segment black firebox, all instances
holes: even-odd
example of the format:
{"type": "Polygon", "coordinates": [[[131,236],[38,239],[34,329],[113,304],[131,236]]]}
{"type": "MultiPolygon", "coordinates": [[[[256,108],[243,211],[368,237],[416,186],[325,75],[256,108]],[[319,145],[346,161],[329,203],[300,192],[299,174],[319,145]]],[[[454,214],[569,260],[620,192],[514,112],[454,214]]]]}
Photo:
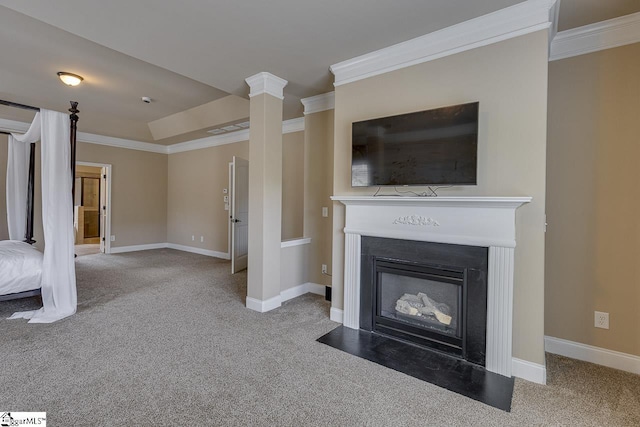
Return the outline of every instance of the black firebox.
{"type": "Polygon", "coordinates": [[[362,237],[360,321],[361,329],[387,336],[451,355],[478,365],[485,366],[487,293],[488,248],[480,247],[369,237],[362,237]]]}

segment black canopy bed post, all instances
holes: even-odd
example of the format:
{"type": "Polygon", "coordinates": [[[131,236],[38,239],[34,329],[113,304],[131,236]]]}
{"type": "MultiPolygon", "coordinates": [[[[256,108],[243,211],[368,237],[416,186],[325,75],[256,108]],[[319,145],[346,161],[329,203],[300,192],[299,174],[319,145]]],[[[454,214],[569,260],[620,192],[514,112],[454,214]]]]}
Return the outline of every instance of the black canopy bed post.
{"type": "Polygon", "coordinates": [[[30,147],[29,170],[28,181],[27,196],[26,229],[24,242],[31,244],[37,243],[33,238],[34,231],[34,197],[35,185],[34,181],[35,169],[35,156],[36,144],[31,142],[30,147]]]}
{"type": "Polygon", "coordinates": [[[71,107],[68,111],[70,112],[70,142],[72,183],[72,207],[75,212],[75,186],[76,164],[76,145],[77,123],[79,119],[77,113],[80,111],[77,109],[78,101],[70,101],[71,107]]]}

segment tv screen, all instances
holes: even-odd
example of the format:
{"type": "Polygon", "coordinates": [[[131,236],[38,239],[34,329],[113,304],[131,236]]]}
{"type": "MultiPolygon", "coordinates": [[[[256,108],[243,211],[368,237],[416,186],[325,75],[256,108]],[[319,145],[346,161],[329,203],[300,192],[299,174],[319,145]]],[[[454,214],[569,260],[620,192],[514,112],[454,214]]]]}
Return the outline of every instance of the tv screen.
{"type": "Polygon", "coordinates": [[[352,126],[352,186],[456,185],[476,185],[478,117],[479,103],[475,102],[389,117],[356,122],[352,126]]]}

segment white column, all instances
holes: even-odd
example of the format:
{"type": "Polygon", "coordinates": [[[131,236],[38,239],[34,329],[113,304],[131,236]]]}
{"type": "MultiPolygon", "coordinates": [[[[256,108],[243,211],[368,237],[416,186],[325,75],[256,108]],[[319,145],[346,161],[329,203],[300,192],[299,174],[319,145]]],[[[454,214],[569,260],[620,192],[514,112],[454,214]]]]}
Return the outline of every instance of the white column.
{"type": "Polygon", "coordinates": [[[513,302],[514,264],[514,248],[491,246],[489,250],[488,277],[487,314],[486,370],[510,377],[512,369],[512,324],[513,302]]]}
{"type": "Polygon", "coordinates": [[[360,303],[361,244],[361,237],[359,234],[345,233],[345,255],[344,278],[344,317],[343,322],[344,326],[354,329],[359,329],[360,303]]]}
{"type": "Polygon", "coordinates": [[[246,79],[250,89],[250,125],[249,186],[248,268],[247,307],[260,312],[268,311],[281,306],[280,287],[281,220],[282,186],[282,121],[283,89],[286,85],[287,81],[268,73],[260,73],[246,79]]]}

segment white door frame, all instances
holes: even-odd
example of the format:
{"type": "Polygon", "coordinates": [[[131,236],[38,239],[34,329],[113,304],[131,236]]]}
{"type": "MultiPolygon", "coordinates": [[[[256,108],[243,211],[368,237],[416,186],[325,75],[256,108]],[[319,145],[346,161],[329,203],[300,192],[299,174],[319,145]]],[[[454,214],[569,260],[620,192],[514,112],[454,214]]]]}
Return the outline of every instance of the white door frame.
{"type": "Polygon", "coordinates": [[[233,162],[229,162],[228,167],[229,171],[229,175],[228,192],[227,191],[228,199],[227,223],[228,225],[228,248],[227,252],[230,260],[232,256],[231,252],[232,246],[232,241],[231,243],[232,236],[231,213],[233,212],[232,208],[232,204],[233,178],[233,162]]]}
{"type": "MultiPolygon", "coordinates": [[[[111,252],[110,238],[111,234],[111,208],[112,176],[112,165],[109,164],[76,161],[76,165],[105,168],[107,172],[106,185],[107,183],[106,205],[107,207],[106,212],[106,216],[104,230],[103,230],[105,241],[104,239],[105,254],[110,254],[111,252]]],[[[102,206],[100,206],[100,210],[102,211],[102,206]]]]}

